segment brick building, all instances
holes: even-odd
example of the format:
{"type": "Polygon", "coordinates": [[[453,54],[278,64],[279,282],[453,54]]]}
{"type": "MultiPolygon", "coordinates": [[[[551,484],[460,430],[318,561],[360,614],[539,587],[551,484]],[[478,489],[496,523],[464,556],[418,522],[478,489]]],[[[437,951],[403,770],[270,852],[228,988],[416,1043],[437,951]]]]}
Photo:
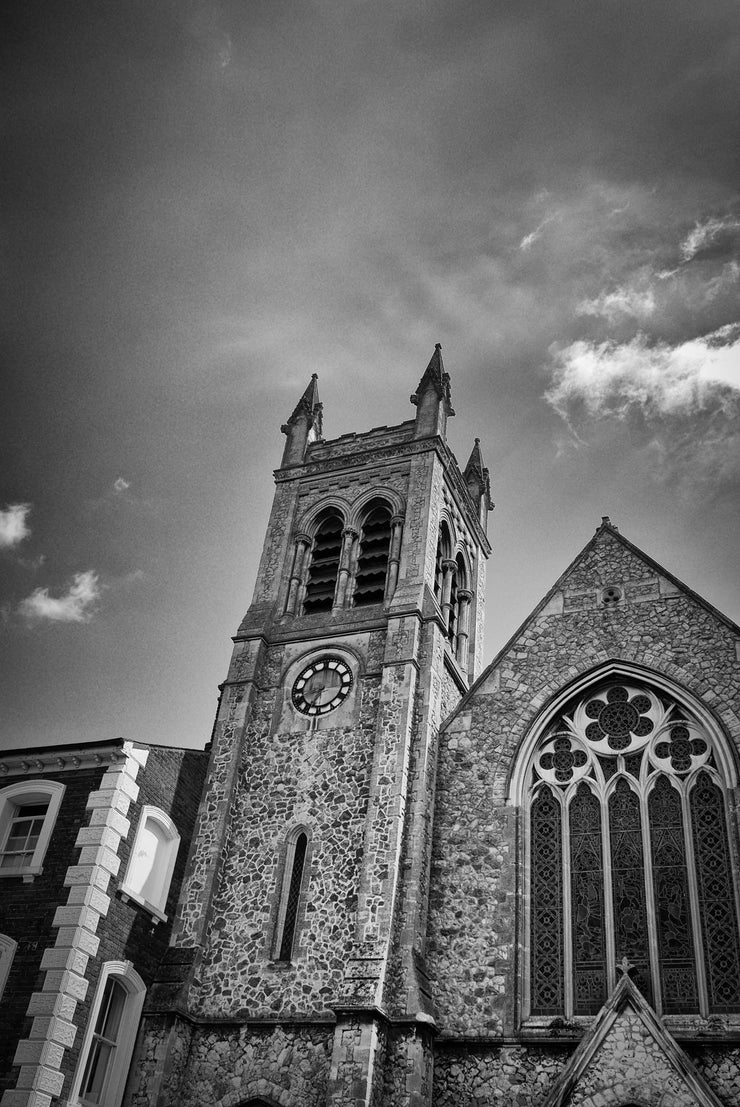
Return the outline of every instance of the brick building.
{"type": "Polygon", "coordinates": [[[204,779],[207,753],[134,744],[120,740],[0,752],[0,1086],[2,1107],[46,1107],[50,1103],[121,1103],[145,995],[166,949],[204,779]]]}
{"type": "Polygon", "coordinates": [[[740,941],[737,904],[740,630],[619,533],[608,519],[487,669],[481,656],[490,489],[478,441],[462,470],[445,442],[451,385],[437,347],[413,397],[414,419],[326,441],[315,377],[283,429],[287,437],[252,604],[239,628],[213,734],[205,787],[167,950],[140,990],[143,1015],[127,1085],[100,1101],[65,1084],[58,1102],[113,1107],[396,1107],[729,1107],[740,1102],[740,941]]]}

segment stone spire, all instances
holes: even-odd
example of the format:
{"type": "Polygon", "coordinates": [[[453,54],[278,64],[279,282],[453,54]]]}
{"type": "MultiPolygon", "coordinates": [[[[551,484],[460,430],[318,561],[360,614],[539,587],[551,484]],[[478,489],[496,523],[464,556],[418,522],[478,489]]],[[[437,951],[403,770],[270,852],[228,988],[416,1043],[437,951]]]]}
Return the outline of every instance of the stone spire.
{"type": "Polygon", "coordinates": [[[437,434],[444,439],[446,435],[446,424],[447,418],[454,415],[451,400],[450,378],[444,367],[441,354],[441,345],[437,343],[431,359],[422,377],[415,394],[410,397],[411,401],[417,408],[415,437],[419,438],[437,434]]]}
{"type": "Polygon", "coordinates": [[[492,509],[494,505],[491,499],[489,470],[484,466],[480,445],[480,438],[475,438],[474,445],[464,470],[463,475],[470,497],[478,511],[479,519],[485,531],[488,511],[492,509]]]}
{"type": "Polygon", "coordinates": [[[310,382],[287,422],[280,428],[287,438],[281,465],[302,464],[307,444],[322,438],[322,416],[323,406],[319,400],[318,383],[318,374],[313,373],[310,382]]]}

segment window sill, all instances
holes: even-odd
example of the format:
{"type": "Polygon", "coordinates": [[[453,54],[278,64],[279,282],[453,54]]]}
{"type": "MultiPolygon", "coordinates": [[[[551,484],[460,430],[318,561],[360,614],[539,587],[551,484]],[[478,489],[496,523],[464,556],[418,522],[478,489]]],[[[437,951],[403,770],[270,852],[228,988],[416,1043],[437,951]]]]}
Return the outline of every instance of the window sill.
{"type": "Polygon", "coordinates": [[[11,869],[4,869],[0,868],[0,879],[21,877],[24,883],[30,883],[34,881],[35,877],[42,875],[43,869],[41,865],[32,865],[11,869]]]}
{"type": "Polygon", "coordinates": [[[119,887],[118,893],[123,903],[127,903],[131,901],[141,907],[153,917],[155,926],[160,922],[166,922],[168,918],[166,914],[142,897],[136,892],[124,884],[119,887]]]}

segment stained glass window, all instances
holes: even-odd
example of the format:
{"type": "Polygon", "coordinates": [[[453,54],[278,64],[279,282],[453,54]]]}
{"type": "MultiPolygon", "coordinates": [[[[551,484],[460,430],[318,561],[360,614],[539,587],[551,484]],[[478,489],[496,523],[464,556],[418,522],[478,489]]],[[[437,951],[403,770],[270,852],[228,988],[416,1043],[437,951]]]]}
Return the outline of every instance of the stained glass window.
{"type": "Polygon", "coordinates": [[[528,853],[530,870],[529,961],[529,1011],[532,1016],[593,1014],[599,1010],[617,981],[619,967],[626,966],[633,981],[661,1014],[740,1012],[740,942],[725,800],[726,784],[708,731],[691,713],[665,694],[627,682],[610,682],[575,700],[542,735],[534,752],[530,780],[528,853]]]}

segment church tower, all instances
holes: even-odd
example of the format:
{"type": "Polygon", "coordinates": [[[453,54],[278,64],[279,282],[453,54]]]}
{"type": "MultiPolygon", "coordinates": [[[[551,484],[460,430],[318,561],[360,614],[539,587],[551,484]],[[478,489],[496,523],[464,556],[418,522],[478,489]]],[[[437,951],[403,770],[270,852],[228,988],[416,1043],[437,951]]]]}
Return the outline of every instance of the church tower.
{"type": "Polygon", "coordinates": [[[392,1102],[428,1103],[433,1026],[424,961],[438,730],[480,671],[490,486],[478,439],[462,472],[446,441],[447,420],[453,415],[450,382],[438,344],[412,398],[416,416],[400,424],[324,440],[318,380],[315,374],[283,428],[286,440],[252,603],[238,629],[213,734],[208,780],[168,957],[150,996],[131,1098],[133,1104],[282,1102],[283,1089],[290,1086],[292,1102],[360,1107],[385,1102],[384,1080],[403,1080],[392,1102]]]}

